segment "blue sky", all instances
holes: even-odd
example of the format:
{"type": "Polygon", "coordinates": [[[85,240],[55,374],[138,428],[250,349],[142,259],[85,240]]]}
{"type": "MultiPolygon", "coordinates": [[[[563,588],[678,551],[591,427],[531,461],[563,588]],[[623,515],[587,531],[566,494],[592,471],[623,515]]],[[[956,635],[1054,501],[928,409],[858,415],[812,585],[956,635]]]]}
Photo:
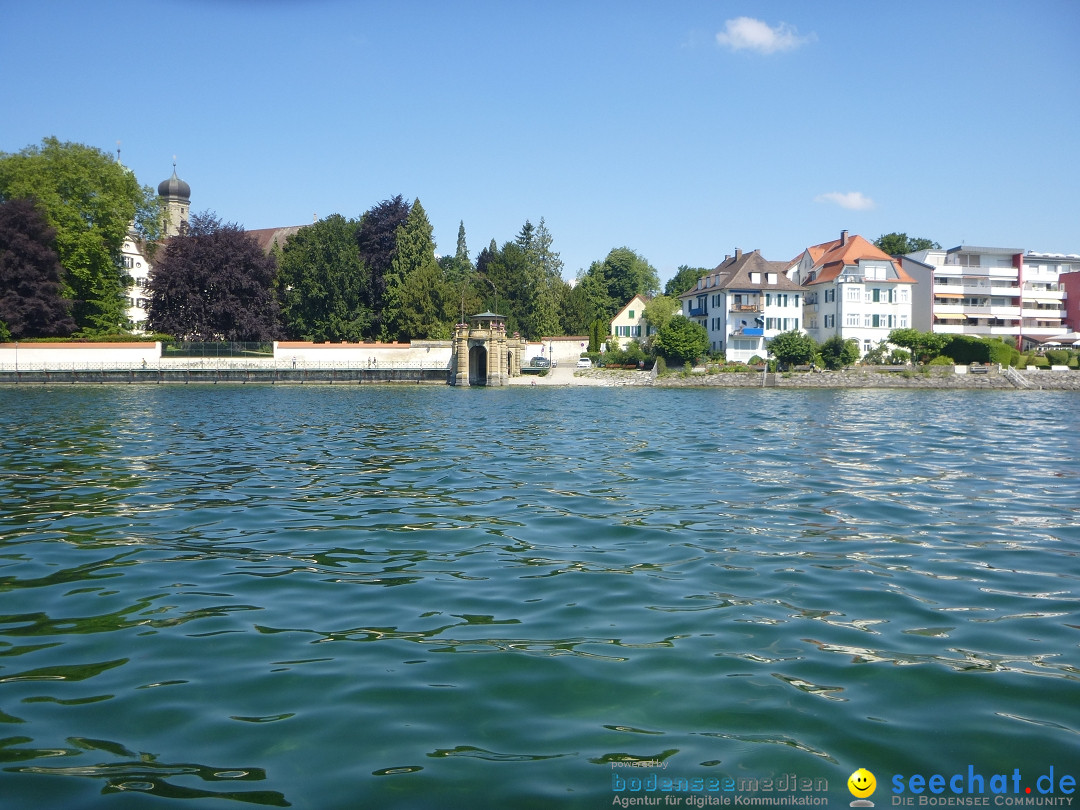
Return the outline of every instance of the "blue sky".
{"type": "Polygon", "coordinates": [[[470,253],[513,238],[525,221],[545,219],[569,278],[618,245],[638,250],[667,280],[680,264],[713,267],[737,247],[783,261],[845,229],[872,239],[891,230],[932,238],[947,248],[962,243],[1080,254],[1080,1],[909,0],[905,2],[653,2],[396,0],[390,3],[331,0],[152,0],[5,2],[0,16],[0,151],[14,152],[49,135],[113,151],[120,140],[123,162],[151,187],[169,176],[176,154],[179,174],[192,187],[192,206],[253,229],[306,223],[335,212],[354,217],[396,193],[422,200],[441,252],[454,252],[459,221],[465,224],[470,253]]]}

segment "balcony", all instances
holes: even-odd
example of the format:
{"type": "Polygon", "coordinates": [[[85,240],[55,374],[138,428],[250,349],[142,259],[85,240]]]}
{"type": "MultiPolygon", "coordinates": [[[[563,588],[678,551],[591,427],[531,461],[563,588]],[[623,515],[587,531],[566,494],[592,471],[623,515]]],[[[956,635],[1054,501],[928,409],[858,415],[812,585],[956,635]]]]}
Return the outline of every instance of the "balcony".
{"type": "Polygon", "coordinates": [[[729,309],[729,312],[736,313],[759,313],[763,312],[763,307],[759,304],[751,303],[749,304],[732,304],[729,309]]]}
{"type": "Polygon", "coordinates": [[[1021,313],[1020,306],[967,306],[959,303],[951,304],[942,304],[935,302],[933,313],[942,317],[982,317],[1019,318],[1021,313]]]}
{"type": "Polygon", "coordinates": [[[703,317],[707,316],[708,312],[706,306],[692,307],[692,305],[688,312],[688,317],[703,317]]]}
{"type": "Polygon", "coordinates": [[[992,295],[1015,297],[1022,293],[1018,285],[1004,285],[994,284],[989,281],[978,281],[971,279],[962,279],[957,283],[941,283],[941,279],[936,279],[933,288],[934,294],[961,295],[965,294],[992,295]]]}

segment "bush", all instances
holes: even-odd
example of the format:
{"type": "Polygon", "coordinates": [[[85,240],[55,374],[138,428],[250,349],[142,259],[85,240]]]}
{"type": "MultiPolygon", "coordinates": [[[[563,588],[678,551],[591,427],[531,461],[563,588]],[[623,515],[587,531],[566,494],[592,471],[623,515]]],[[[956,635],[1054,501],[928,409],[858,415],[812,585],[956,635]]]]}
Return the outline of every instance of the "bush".
{"type": "Polygon", "coordinates": [[[1004,366],[1010,365],[1015,366],[1019,360],[1020,354],[1016,349],[1002,341],[993,339],[987,341],[989,349],[989,358],[988,362],[1000,364],[1004,366]]]}
{"type": "Polygon", "coordinates": [[[819,354],[825,367],[830,370],[838,370],[846,366],[854,364],[859,358],[859,349],[857,341],[853,339],[845,340],[839,336],[834,335],[822,343],[819,348],[819,354]]]}
{"type": "Polygon", "coordinates": [[[904,365],[911,360],[911,353],[902,349],[897,349],[890,354],[887,359],[888,364],[893,365],[904,365]]]}
{"type": "Polygon", "coordinates": [[[764,359],[757,355],[754,355],[749,359],[748,364],[752,366],[762,365],[765,363],[764,359]]]}
{"type": "Polygon", "coordinates": [[[657,357],[655,361],[655,368],[658,375],[665,373],[667,369],[665,361],[663,357],[657,357]]]}
{"type": "Polygon", "coordinates": [[[1059,349],[1053,349],[1045,351],[1045,356],[1051,365],[1068,365],[1069,359],[1069,353],[1067,350],[1059,349]]]}
{"type": "Polygon", "coordinates": [[[953,358],[945,355],[939,355],[931,360],[927,365],[932,366],[952,366],[957,364],[953,358]]]}
{"type": "Polygon", "coordinates": [[[942,355],[953,358],[955,364],[964,365],[975,363],[987,363],[990,358],[990,347],[988,341],[980,338],[968,335],[950,335],[947,340],[942,350],[942,355]]]}

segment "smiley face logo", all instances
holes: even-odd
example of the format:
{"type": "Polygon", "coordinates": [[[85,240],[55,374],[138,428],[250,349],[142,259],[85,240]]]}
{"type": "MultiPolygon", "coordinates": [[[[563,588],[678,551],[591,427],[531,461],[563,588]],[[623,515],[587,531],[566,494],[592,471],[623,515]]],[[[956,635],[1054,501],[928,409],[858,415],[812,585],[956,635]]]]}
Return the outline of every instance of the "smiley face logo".
{"type": "Polygon", "coordinates": [[[876,788],[876,778],[872,773],[864,768],[861,768],[851,774],[848,780],[848,788],[852,795],[858,798],[863,799],[872,795],[876,788]]]}

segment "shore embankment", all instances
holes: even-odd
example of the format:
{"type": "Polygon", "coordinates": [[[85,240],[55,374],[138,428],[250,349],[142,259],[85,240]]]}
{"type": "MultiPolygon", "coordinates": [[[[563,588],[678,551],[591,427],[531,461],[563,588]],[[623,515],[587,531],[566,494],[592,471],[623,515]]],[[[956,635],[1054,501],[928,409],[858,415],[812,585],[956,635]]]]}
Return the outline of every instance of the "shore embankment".
{"type": "Polygon", "coordinates": [[[709,372],[702,370],[686,373],[677,372],[654,376],[646,371],[595,369],[558,369],[562,374],[543,380],[541,384],[610,386],[648,386],[662,388],[701,388],[716,387],[805,389],[852,388],[954,389],[963,390],[1080,390],[1080,373],[1072,371],[1015,371],[988,367],[977,373],[957,373],[952,366],[887,370],[870,367],[853,367],[840,371],[794,372],[769,373],[757,372],[709,372]]]}

